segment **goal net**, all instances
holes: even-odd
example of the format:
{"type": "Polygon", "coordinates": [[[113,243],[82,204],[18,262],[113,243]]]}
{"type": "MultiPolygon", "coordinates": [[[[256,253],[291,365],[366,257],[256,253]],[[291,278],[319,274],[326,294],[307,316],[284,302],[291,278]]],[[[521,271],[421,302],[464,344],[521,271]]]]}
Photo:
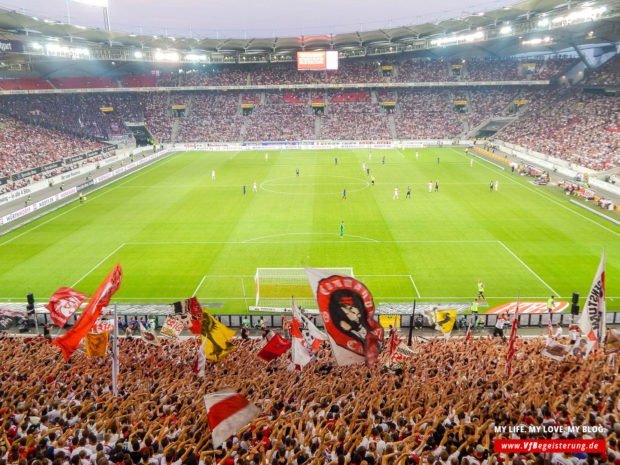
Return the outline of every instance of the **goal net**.
{"type": "MultiPolygon", "coordinates": [[[[316,309],[317,306],[304,268],[256,268],[255,283],[256,297],[254,310],[283,311],[290,311],[291,303],[291,297],[294,297],[297,305],[306,309],[316,309]]],[[[317,268],[331,275],[341,275],[354,277],[352,267],[337,267],[333,268],[317,268]]]]}

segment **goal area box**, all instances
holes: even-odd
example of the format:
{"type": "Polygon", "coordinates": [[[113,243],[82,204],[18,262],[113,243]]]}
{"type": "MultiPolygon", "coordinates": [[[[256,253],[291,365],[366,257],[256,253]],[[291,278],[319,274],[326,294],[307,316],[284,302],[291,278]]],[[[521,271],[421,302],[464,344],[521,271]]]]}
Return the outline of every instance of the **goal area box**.
{"type": "MultiPolygon", "coordinates": [[[[305,309],[316,309],[317,305],[304,268],[257,268],[255,276],[255,307],[250,307],[250,310],[280,312],[290,311],[291,305],[291,297],[295,298],[296,305],[305,309]]],[[[354,277],[352,267],[317,268],[331,275],[340,275],[354,277]]]]}

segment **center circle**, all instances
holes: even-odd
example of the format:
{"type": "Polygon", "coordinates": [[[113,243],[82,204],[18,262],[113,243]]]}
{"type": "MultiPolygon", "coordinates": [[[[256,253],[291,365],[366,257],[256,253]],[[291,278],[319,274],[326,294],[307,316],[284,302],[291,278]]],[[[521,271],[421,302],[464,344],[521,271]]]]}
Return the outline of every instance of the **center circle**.
{"type": "Polygon", "coordinates": [[[348,193],[358,192],[369,187],[370,183],[363,179],[345,176],[303,175],[301,176],[290,176],[271,179],[264,181],[259,185],[261,189],[271,193],[293,195],[332,195],[341,194],[345,188],[348,193]]]}

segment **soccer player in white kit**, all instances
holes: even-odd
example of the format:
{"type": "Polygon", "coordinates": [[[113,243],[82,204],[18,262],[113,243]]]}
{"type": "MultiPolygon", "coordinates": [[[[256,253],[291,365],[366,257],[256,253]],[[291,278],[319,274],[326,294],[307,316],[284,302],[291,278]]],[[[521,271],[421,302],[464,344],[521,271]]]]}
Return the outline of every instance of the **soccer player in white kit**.
{"type": "Polygon", "coordinates": [[[257,192],[257,185],[256,181],[254,181],[253,186],[253,192],[257,192]]]}
{"type": "Polygon", "coordinates": [[[212,180],[215,180],[215,170],[212,170],[212,180]]]}
{"type": "Polygon", "coordinates": [[[433,181],[429,182],[428,187],[428,192],[431,193],[432,193],[433,183],[431,182],[433,181]]]}
{"type": "Polygon", "coordinates": [[[268,161],[268,153],[265,153],[265,161],[268,161]]]}
{"type": "Polygon", "coordinates": [[[399,188],[395,187],[394,192],[393,200],[399,199],[398,193],[398,189],[399,188]]]}

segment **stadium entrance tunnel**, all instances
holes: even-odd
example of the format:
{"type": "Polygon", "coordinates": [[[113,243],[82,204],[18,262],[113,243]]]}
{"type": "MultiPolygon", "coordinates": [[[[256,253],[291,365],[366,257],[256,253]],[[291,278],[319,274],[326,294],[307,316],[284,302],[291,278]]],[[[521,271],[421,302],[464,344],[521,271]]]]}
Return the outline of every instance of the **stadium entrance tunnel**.
{"type": "Polygon", "coordinates": [[[367,188],[371,185],[367,180],[359,178],[343,176],[303,175],[303,172],[299,177],[295,176],[270,179],[262,182],[260,186],[262,190],[274,193],[290,195],[341,195],[344,189],[349,193],[354,193],[367,188]]]}

